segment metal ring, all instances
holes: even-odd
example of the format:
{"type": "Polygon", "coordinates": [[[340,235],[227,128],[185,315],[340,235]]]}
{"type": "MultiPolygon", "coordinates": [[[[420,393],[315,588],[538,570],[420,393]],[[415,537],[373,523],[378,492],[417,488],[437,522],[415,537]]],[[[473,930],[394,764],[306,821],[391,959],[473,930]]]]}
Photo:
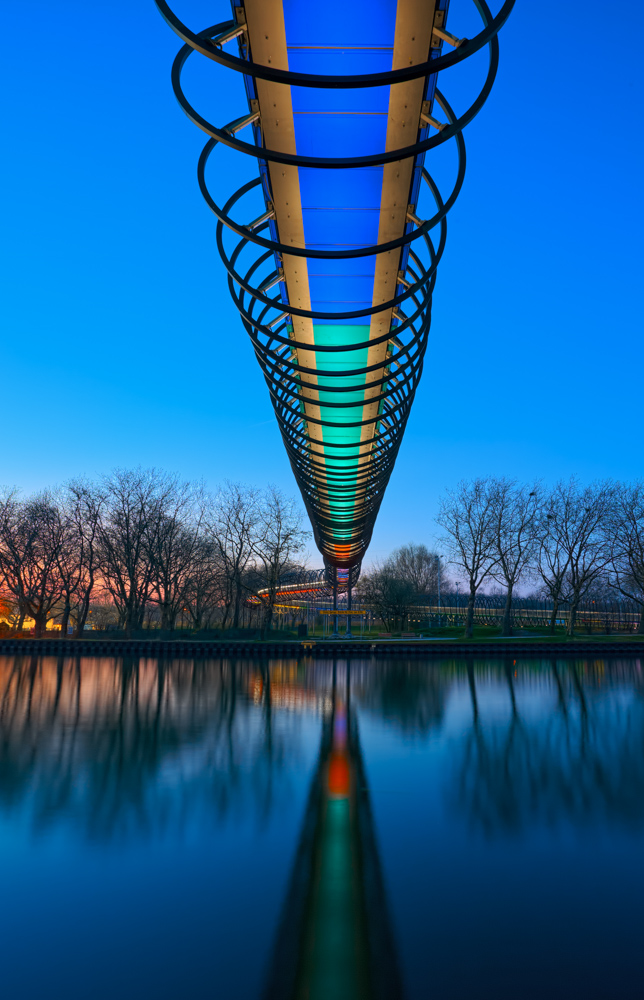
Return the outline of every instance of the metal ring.
{"type": "MultiPolygon", "coordinates": [[[[495,36],[507,20],[514,6],[515,0],[506,0],[497,14],[477,36],[466,41],[452,53],[411,66],[378,74],[344,75],[321,75],[296,73],[286,70],[281,70],[259,64],[254,64],[255,71],[253,75],[261,79],[293,86],[327,89],[358,89],[389,85],[418,79],[454,66],[476,52],[495,36]]],[[[165,0],[154,0],[161,15],[179,38],[191,48],[214,61],[243,74],[248,74],[248,61],[232,56],[208,44],[204,44],[203,32],[195,34],[176,16],[165,0]]],[[[209,29],[213,35],[234,25],[233,21],[226,21],[209,29]]],[[[481,0],[472,0],[480,13],[484,5],[481,0]]]]}

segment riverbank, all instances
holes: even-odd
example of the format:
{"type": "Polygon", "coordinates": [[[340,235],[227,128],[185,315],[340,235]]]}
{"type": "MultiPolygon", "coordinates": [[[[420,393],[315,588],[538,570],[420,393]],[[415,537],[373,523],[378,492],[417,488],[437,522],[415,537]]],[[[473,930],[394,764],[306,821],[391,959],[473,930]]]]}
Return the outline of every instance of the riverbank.
{"type": "Polygon", "coordinates": [[[417,657],[461,655],[594,655],[599,657],[626,653],[631,656],[644,655],[644,639],[639,636],[611,636],[592,637],[556,637],[467,639],[319,639],[278,638],[274,640],[214,639],[85,638],[81,639],[55,638],[0,638],[0,654],[14,653],[24,655],[54,655],[88,657],[105,656],[145,656],[159,658],[231,656],[272,657],[284,656],[293,658],[306,657],[354,656],[363,657],[373,655],[417,657]]]}

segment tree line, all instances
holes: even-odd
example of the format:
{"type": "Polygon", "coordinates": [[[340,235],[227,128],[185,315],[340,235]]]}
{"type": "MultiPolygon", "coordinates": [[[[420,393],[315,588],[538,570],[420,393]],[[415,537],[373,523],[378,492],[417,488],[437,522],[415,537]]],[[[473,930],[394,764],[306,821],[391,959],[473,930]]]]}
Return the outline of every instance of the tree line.
{"type": "Polygon", "coordinates": [[[484,588],[499,587],[502,593],[501,635],[511,636],[518,590],[529,590],[531,598],[548,604],[549,630],[553,632],[565,608],[568,633],[573,634],[581,603],[596,596],[603,604],[624,599],[640,613],[639,630],[644,632],[644,484],[600,481],[584,486],[575,477],[547,488],[540,482],[525,484],[509,478],[489,476],[459,483],[455,489],[447,490],[440,500],[437,522],[443,533],[439,543],[443,556],[421,544],[409,544],[397,549],[384,561],[375,563],[359,580],[359,596],[387,625],[403,624],[412,613],[430,603],[454,604],[454,582],[447,574],[448,567],[465,587],[465,628],[468,638],[473,635],[475,609],[480,605],[484,588]]]}
{"type": "Polygon", "coordinates": [[[444,533],[441,542],[467,588],[466,635],[472,636],[476,596],[483,584],[493,580],[504,588],[505,598],[502,620],[502,635],[512,635],[512,602],[518,586],[529,584],[551,604],[550,629],[553,633],[561,607],[567,605],[568,634],[574,634],[576,618],[582,600],[594,593],[618,595],[633,603],[640,611],[640,631],[644,631],[644,482],[626,483],[603,480],[583,486],[576,477],[547,488],[540,482],[524,484],[512,479],[491,476],[462,482],[441,499],[437,521],[444,533]]]}
{"type": "MultiPolygon", "coordinates": [[[[298,561],[309,537],[297,502],[274,487],[263,489],[228,483],[214,493],[158,470],[117,470],[97,481],[75,480],[56,490],[25,496],[13,488],[0,492],[0,614],[18,631],[27,618],[34,620],[36,636],[42,636],[51,619],[80,636],[87,625],[117,627],[129,635],[153,621],[167,631],[181,622],[196,630],[215,627],[239,628],[251,615],[263,634],[271,627],[279,585],[287,573],[292,581],[307,571],[298,561]]],[[[455,589],[447,568],[466,584],[466,635],[472,636],[476,603],[484,588],[494,584],[503,588],[502,635],[512,635],[513,606],[518,592],[527,588],[548,603],[552,632],[565,606],[569,633],[573,633],[580,606],[590,595],[625,599],[640,611],[640,631],[644,631],[644,484],[601,481],[585,486],[574,478],[551,487],[491,476],[462,482],[441,497],[437,522],[441,528],[444,557],[419,544],[404,545],[383,562],[373,564],[359,579],[356,598],[385,622],[404,621],[411,611],[442,592],[444,599],[455,589]]]]}
{"type": "Polygon", "coordinates": [[[110,623],[129,634],[143,627],[152,610],[162,629],[174,629],[179,618],[197,629],[217,626],[238,628],[248,599],[263,591],[256,613],[262,632],[270,628],[279,580],[286,571],[299,568],[296,561],[308,539],[297,502],[272,485],[264,489],[228,483],[212,495],[199,485],[157,470],[117,470],[97,481],[75,480],[58,489],[24,497],[17,489],[5,489],[0,496],[0,593],[5,618],[19,631],[28,617],[34,620],[36,636],[42,636],[52,618],[60,623],[64,635],[72,625],[75,636],[81,635],[92,613],[97,623],[110,623]]]}

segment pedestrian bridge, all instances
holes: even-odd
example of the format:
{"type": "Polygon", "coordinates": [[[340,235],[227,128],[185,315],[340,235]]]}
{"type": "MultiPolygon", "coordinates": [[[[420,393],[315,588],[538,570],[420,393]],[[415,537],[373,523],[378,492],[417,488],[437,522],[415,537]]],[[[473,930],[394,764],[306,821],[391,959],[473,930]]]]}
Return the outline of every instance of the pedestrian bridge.
{"type": "Polygon", "coordinates": [[[471,6],[464,0],[448,10],[450,0],[357,0],[349,8],[335,0],[316,5],[302,0],[248,0],[232,9],[233,18],[196,32],[180,21],[164,0],[155,0],[160,11],[184,43],[173,66],[173,88],[185,112],[209,137],[199,160],[198,177],[202,192],[216,219],[217,246],[229,275],[229,288],[263,371],[284,441],[331,582],[339,569],[350,570],[349,587],[357,577],[396,458],[423,368],[430,327],[433,289],[446,241],[447,216],[463,184],[465,169],[463,130],[486,102],[498,68],[498,34],[515,2],[506,0],[494,16],[483,0],[475,0],[478,24],[466,39],[458,26],[471,6]],[[186,98],[180,78],[185,64],[195,52],[242,76],[245,96],[228,125],[209,122],[186,98]],[[486,46],[489,54],[484,84],[468,108],[453,109],[437,81],[486,46]],[[222,143],[255,160],[256,176],[221,201],[209,186],[209,164],[222,143]],[[431,172],[433,158],[446,143],[454,148],[452,187],[442,191],[431,172]]]}

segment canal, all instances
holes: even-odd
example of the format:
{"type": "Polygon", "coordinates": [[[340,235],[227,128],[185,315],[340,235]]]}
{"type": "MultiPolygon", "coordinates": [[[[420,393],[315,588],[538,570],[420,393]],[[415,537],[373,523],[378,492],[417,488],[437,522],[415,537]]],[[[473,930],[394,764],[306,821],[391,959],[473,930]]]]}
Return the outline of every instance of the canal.
{"type": "Polygon", "coordinates": [[[0,979],[3,1000],[140,998],[250,1000],[425,1000],[532,1000],[640,998],[644,979],[642,904],[644,897],[644,679],[640,659],[406,659],[266,660],[0,656],[0,979]]]}

